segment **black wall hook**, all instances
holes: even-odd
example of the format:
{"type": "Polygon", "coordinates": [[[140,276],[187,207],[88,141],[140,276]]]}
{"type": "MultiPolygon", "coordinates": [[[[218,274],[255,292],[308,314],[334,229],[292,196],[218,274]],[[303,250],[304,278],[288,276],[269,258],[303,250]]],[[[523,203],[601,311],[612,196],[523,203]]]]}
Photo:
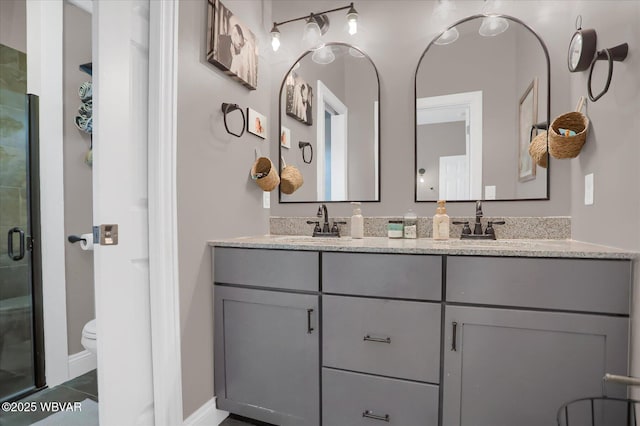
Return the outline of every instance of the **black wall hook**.
{"type": "Polygon", "coordinates": [[[600,99],[608,90],[611,82],[613,70],[613,62],[616,61],[620,62],[626,59],[628,52],[628,46],[627,42],[611,48],[605,49],[598,51],[596,56],[593,60],[590,68],[587,87],[589,99],[594,102],[600,99]],[[594,96],[592,92],[592,76],[595,65],[598,60],[608,60],[608,71],[607,80],[604,88],[598,95],[594,96]]]}
{"type": "Polygon", "coordinates": [[[302,154],[303,162],[310,165],[313,159],[313,146],[308,142],[299,141],[299,147],[302,151],[302,154]],[[305,153],[305,148],[309,146],[310,152],[310,157],[308,161],[307,161],[305,153]]]}
{"type": "Polygon", "coordinates": [[[224,115],[224,123],[226,131],[230,134],[239,138],[243,135],[246,127],[246,118],[243,109],[236,104],[222,103],[221,109],[224,115]],[[235,133],[230,130],[227,123],[227,114],[237,110],[241,112],[243,122],[242,129],[240,133],[235,133]]]}

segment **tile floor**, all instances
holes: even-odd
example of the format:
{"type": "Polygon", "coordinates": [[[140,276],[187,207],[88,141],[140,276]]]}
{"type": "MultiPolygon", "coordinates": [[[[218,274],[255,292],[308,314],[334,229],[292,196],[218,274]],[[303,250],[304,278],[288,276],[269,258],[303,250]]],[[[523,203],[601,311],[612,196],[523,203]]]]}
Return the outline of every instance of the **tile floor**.
{"type": "MultiPolygon", "coordinates": [[[[79,402],[88,398],[97,402],[98,400],[97,370],[93,370],[87,373],[60,385],[40,391],[21,400],[25,402],[79,402]]],[[[27,426],[32,424],[47,417],[54,413],[38,411],[29,413],[6,413],[0,411],[0,426],[27,426]]]]}

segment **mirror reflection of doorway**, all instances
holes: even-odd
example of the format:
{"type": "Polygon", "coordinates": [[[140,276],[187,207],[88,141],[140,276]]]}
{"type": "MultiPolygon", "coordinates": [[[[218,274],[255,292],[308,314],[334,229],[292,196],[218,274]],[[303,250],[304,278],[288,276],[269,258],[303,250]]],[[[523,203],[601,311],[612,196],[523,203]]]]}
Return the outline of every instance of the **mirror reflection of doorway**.
{"type": "Polygon", "coordinates": [[[318,199],[333,201],[343,201],[348,199],[348,172],[347,168],[348,160],[348,107],[324,84],[319,79],[317,83],[318,91],[317,97],[318,103],[317,118],[318,126],[318,153],[317,168],[318,172],[317,189],[318,199]]]}
{"type": "Polygon", "coordinates": [[[437,193],[437,199],[450,200],[482,199],[482,91],[470,92],[417,99],[418,148],[417,153],[417,169],[424,169],[425,173],[417,177],[417,191],[418,200],[433,199],[437,193]],[[420,145],[430,145],[429,157],[425,156],[426,149],[420,149],[420,145]],[[433,147],[437,148],[438,152],[433,152],[433,147]]]}

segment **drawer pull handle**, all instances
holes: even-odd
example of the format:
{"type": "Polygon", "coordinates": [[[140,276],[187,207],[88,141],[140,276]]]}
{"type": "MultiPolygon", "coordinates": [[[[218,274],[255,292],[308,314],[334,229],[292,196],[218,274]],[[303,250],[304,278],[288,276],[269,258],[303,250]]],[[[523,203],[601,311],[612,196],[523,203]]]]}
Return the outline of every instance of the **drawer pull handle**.
{"type": "Polygon", "coordinates": [[[366,341],[376,342],[381,343],[385,343],[389,344],[391,343],[391,339],[390,337],[382,338],[372,337],[368,334],[364,336],[363,340],[366,341]]]}
{"type": "Polygon", "coordinates": [[[452,322],[452,338],[451,351],[457,351],[456,343],[457,337],[457,322],[452,322]]]}
{"type": "Polygon", "coordinates": [[[362,413],[362,416],[367,418],[388,422],[390,421],[390,417],[388,413],[383,416],[374,414],[371,410],[367,410],[362,413]]]}
{"type": "Polygon", "coordinates": [[[314,329],[312,325],[312,318],[313,309],[307,309],[307,333],[310,334],[314,331],[314,329]]]}

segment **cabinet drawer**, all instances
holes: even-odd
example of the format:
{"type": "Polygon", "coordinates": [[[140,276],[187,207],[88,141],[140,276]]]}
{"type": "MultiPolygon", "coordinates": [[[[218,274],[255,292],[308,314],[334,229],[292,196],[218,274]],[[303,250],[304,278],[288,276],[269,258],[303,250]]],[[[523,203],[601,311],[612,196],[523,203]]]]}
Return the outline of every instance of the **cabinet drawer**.
{"type": "Polygon", "coordinates": [[[323,296],[323,362],[324,366],[434,383],[439,382],[441,306],[434,303],[374,299],[340,296],[323,296]]]}
{"type": "Polygon", "coordinates": [[[629,314],[631,274],[631,265],[630,261],[583,259],[558,259],[463,257],[449,256],[447,260],[447,301],[457,302],[564,310],[624,314],[629,314]]]}
{"type": "Polygon", "coordinates": [[[213,251],[214,281],[218,283],[246,285],[273,288],[314,291],[319,291],[319,254],[315,252],[279,250],[247,249],[216,247],[213,251]]]}
{"type": "Polygon", "coordinates": [[[430,300],[441,300],[442,294],[442,258],[438,256],[384,254],[341,253],[324,252],[322,256],[323,291],[333,293],[430,300]]]}
{"type": "Polygon", "coordinates": [[[322,405],[324,426],[370,426],[378,424],[396,426],[412,426],[416,425],[433,426],[438,425],[438,386],[372,376],[323,368],[322,405]]]}

